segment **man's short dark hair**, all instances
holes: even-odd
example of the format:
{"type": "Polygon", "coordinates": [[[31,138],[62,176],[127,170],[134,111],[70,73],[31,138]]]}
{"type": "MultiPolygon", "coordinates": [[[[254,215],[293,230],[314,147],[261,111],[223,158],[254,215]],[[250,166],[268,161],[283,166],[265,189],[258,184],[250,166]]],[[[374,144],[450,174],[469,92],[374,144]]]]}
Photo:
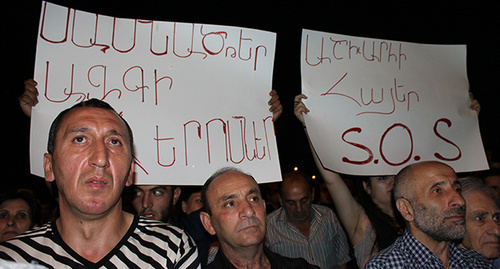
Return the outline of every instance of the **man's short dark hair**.
{"type": "Polygon", "coordinates": [[[254,177],[249,174],[245,173],[241,170],[237,168],[233,167],[225,167],[218,170],[209,177],[206,181],[202,188],[201,193],[201,197],[203,205],[203,210],[209,214],[210,215],[212,215],[211,209],[206,195],[209,185],[218,177],[226,173],[231,172],[237,172],[247,176],[253,180],[257,183],[254,178],[254,177]]]}
{"type": "Polygon", "coordinates": [[[130,139],[130,145],[131,153],[133,150],[133,136],[131,128],[125,119],[122,117],[106,102],[94,98],[89,100],[78,103],[71,107],[66,109],[59,113],[53,122],[50,128],[48,142],[47,146],[47,150],[49,154],[53,154],[54,152],[56,140],[57,133],[59,130],[62,122],[67,114],[74,109],[83,107],[100,108],[108,110],[113,112],[125,123],[130,139]]]}

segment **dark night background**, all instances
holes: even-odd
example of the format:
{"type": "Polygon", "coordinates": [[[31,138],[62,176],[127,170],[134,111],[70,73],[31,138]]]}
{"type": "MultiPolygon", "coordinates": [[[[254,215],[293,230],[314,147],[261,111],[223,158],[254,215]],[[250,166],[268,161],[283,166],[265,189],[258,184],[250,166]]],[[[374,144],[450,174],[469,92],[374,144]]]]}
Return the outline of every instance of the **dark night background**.
{"type": "MultiPolygon", "coordinates": [[[[300,123],[293,116],[293,97],[300,92],[300,68],[299,59],[301,32],[303,28],[341,34],[401,41],[436,44],[467,44],[467,65],[470,88],[481,104],[480,125],[485,149],[491,150],[495,159],[499,160],[500,144],[497,138],[499,110],[497,100],[500,95],[498,83],[499,73],[497,66],[500,59],[499,42],[500,9],[497,1],[396,1],[372,1],[368,2],[350,1],[209,1],[150,0],[134,1],[86,1],[51,1],[51,2],[85,11],[117,17],[214,24],[245,27],[277,32],[277,42],[273,86],[278,92],[285,110],[276,127],[282,172],[290,171],[295,166],[309,173],[316,173],[300,123]]],[[[1,95],[2,139],[3,147],[1,164],[4,184],[0,188],[0,192],[17,186],[34,186],[39,191],[44,181],[29,174],[29,119],[21,113],[17,99],[23,91],[23,81],[33,76],[37,32],[41,1],[2,1],[2,88],[1,95]]]]}

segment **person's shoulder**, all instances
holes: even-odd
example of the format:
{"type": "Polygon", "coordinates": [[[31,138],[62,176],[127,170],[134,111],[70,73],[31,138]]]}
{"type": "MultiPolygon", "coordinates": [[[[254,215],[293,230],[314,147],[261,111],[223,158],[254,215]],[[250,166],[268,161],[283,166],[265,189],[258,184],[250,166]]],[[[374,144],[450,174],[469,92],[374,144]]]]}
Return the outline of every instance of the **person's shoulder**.
{"type": "Polygon", "coordinates": [[[279,208],[270,213],[266,216],[266,220],[268,223],[271,222],[276,222],[278,219],[283,209],[282,207],[280,208],[279,208]]]}
{"type": "Polygon", "coordinates": [[[336,214],[332,209],[328,207],[323,205],[313,204],[312,206],[314,210],[316,210],[321,217],[326,219],[331,220],[338,221],[338,218],[336,214]]]}
{"type": "Polygon", "coordinates": [[[303,269],[301,268],[310,269],[319,269],[319,267],[315,265],[313,265],[308,262],[303,258],[291,258],[283,256],[278,253],[273,252],[273,251],[266,247],[264,247],[264,252],[271,264],[271,268],[295,269],[303,269]]]}
{"type": "Polygon", "coordinates": [[[41,226],[33,228],[9,240],[0,243],[1,248],[2,247],[15,245],[27,240],[32,240],[36,238],[45,237],[52,237],[53,233],[52,230],[52,226],[48,223],[41,226]]]}
{"type": "Polygon", "coordinates": [[[24,233],[4,242],[0,243],[0,260],[9,260],[19,262],[30,262],[41,253],[43,255],[44,251],[60,248],[60,241],[53,231],[51,224],[47,224],[29,230],[24,233]]]}
{"type": "Polygon", "coordinates": [[[183,268],[196,268],[199,264],[198,252],[196,244],[190,235],[182,229],[167,223],[143,218],[139,218],[135,225],[132,233],[128,240],[131,243],[144,249],[144,253],[151,251],[156,252],[159,250],[165,251],[167,259],[169,259],[171,264],[179,266],[183,268]]]}
{"type": "Polygon", "coordinates": [[[149,219],[141,217],[140,217],[138,221],[137,226],[136,228],[144,230],[145,229],[149,230],[166,231],[176,233],[184,233],[184,229],[178,226],[168,223],[163,222],[161,221],[149,219]]]}
{"type": "Polygon", "coordinates": [[[182,241],[191,240],[190,236],[182,229],[174,225],[155,220],[140,217],[137,224],[135,233],[141,235],[147,235],[142,237],[145,241],[150,240],[156,241],[157,239],[162,240],[166,242],[172,242],[177,244],[182,241]]]}
{"type": "Polygon", "coordinates": [[[493,264],[489,261],[484,258],[480,253],[471,249],[463,248],[458,248],[460,252],[464,255],[464,259],[463,260],[467,262],[469,264],[474,265],[475,268],[493,268],[493,264]]]}
{"type": "Polygon", "coordinates": [[[405,263],[408,261],[408,257],[406,257],[405,253],[401,252],[398,247],[394,244],[381,251],[367,261],[365,268],[371,269],[380,268],[404,268],[405,263]]]}

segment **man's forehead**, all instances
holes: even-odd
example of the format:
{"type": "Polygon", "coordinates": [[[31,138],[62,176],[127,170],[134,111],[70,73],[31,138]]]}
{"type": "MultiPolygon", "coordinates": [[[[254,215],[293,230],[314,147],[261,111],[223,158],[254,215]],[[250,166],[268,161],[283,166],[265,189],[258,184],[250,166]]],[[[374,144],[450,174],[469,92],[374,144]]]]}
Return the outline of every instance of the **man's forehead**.
{"type": "Polygon", "coordinates": [[[456,174],[452,168],[444,164],[438,163],[429,163],[429,164],[418,166],[412,171],[414,175],[414,183],[421,185],[423,184],[428,185],[433,185],[439,182],[450,182],[453,184],[459,183],[458,182],[456,174]]]}
{"type": "Polygon", "coordinates": [[[489,176],[485,178],[485,182],[486,181],[490,183],[492,183],[499,184],[500,182],[500,175],[492,175],[494,176],[489,176]]]}
{"type": "Polygon", "coordinates": [[[500,210],[500,209],[494,199],[487,194],[482,191],[478,190],[465,194],[464,197],[466,201],[466,205],[468,206],[468,210],[480,211],[489,212],[499,212],[500,210]]]}
{"type": "Polygon", "coordinates": [[[260,194],[259,188],[256,182],[252,178],[245,174],[237,171],[230,171],[221,175],[213,180],[212,184],[210,184],[207,193],[211,192],[217,197],[213,197],[217,200],[224,196],[234,194],[238,192],[245,191],[258,191],[260,194]]]}
{"type": "Polygon", "coordinates": [[[120,116],[111,110],[101,108],[89,107],[80,107],[74,109],[67,114],[61,122],[61,132],[65,134],[74,130],[80,130],[85,131],[90,130],[89,126],[100,124],[105,124],[103,127],[114,133],[120,134],[127,137],[129,137],[126,124],[120,116]]]}

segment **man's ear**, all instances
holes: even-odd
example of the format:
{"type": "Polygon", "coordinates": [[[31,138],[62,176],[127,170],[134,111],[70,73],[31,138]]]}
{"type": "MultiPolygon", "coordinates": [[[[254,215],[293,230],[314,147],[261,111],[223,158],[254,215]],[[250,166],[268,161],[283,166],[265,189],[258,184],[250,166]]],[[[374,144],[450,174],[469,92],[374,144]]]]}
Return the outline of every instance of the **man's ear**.
{"type": "Polygon", "coordinates": [[[185,201],[181,201],[181,208],[184,213],[186,213],[187,209],[187,203],[185,201]]]}
{"type": "Polygon", "coordinates": [[[128,173],[127,179],[125,183],[125,186],[131,186],[134,182],[134,169],[135,163],[133,160],[131,163],[131,166],[129,170],[129,175],[128,173]]]}
{"type": "Polygon", "coordinates": [[[411,204],[407,199],[403,198],[398,198],[396,201],[396,206],[398,210],[406,221],[411,222],[413,222],[415,218],[414,211],[414,210],[411,204]]]}
{"type": "MultiPolygon", "coordinates": [[[[362,181],[362,184],[365,192],[369,195],[371,195],[371,187],[369,187],[368,183],[366,181],[362,181]]],[[[370,180],[369,178],[368,180],[370,180]]]]}
{"type": "Polygon", "coordinates": [[[173,205],[176,205],[179,199],[181,192],[181,188],[179,187],[175,187],[174,191],[173,192],[173,205]]]}
{"type": "Polygon", "coordinates": [[[211,222],[211,218],[209,214],[206,212],[202,211],[201,213],[200,211],[200,219],[205,229],[209,234],[214,235],[216,234],[216,232],[213,227],[211,222]]]}
{"type": "Polygon", "coordinates": [[[52,155],[48,153],[45,153],[44,156],[43,165],[44,169],[45,179],[47,182],[53,182],[55,179],[52,162],[52,155]]]}

